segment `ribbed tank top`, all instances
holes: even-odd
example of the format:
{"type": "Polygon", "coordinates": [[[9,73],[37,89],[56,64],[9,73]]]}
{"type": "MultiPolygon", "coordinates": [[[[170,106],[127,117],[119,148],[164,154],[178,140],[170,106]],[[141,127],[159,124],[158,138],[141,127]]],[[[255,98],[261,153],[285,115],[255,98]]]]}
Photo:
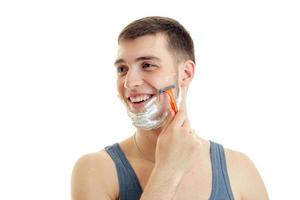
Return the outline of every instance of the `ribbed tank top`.
{"type": "MultiPolygon", "coordinates": [[[[119,193],[120,200],[139,200],[143,191],[136,174],[133,169],[131,165],[127,159],[119,144],[117,142],[113,145],[105,147],[106,152],[108,153],[114,162],[116,167],[118,178],[120,195],[119,193]]],[[[224,149],[222,145],[210,141],[210,152],[212,171],[212,191],[209,200],[234,200],[229,180],[226,163],[224,149]]]]}

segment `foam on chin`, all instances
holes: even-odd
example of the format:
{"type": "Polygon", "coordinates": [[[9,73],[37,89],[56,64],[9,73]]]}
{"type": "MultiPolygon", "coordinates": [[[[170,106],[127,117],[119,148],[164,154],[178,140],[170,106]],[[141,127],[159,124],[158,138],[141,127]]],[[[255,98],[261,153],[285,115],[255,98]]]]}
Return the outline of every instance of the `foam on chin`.
{"type": "Polygon", "coordinates": [[[127,106],[127,111],[128,115],[131,119],[133,124],[136,128],[139,128],[145,130],[151,130],[156,129],[162,126],[163,123],[167,117],[168,113],[163,111],[163,105],[159,102],[157,102],[157,98],[155,95],[145,106],[145,111],[143,112],[135,113],[130,111],[128,107],[127,106]]]}
{"type": "MultiPolygon", "coordinates": [[[[131,118],[132,122],[133,125],[137,128],[145,130],[152,130],[157,129],[164,125],[164,123],[168,117],[168,113],[166,107],[162,101],[160,101],[160,97],[156,95],[154,95],[144,107],[144,110],[141,112],[131,112],[129,107],[123,98],[119,97],[126,107],[128,116],[131,118]]],[[[181,100],[181,88],[177,86],[177,91],[175,94],[176,101],[178,109],[180,109],[181,100]]]]}

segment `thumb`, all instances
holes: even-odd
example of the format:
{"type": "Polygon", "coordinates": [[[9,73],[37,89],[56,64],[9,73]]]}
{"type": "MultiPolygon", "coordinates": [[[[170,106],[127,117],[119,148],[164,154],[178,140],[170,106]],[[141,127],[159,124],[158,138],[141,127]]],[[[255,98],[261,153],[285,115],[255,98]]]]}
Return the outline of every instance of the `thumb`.
{"type": "Polygon", "coordinates": [[[167,118],[164,124],[164,126],[162,130],[161,131],[160,135],[163,135],[164,134],[166,129],[169,127],[173,120],[175,115],[175,113],[171,107],[170,107],[167,112],[167,118]]]}

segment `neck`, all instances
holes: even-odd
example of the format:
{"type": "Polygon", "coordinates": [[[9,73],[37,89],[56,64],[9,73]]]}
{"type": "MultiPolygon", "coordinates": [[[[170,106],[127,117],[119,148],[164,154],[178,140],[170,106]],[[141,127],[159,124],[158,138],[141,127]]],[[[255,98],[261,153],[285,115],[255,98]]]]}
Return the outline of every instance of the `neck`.
{"type": "Polygon", "coordinates": [[[158,136],[159,136],[162,130],[162,128],[157,129],[148,131],[146,131],[141,129],[137,129],[136,134],[136,142],[139,148],[142,152],[145,157],[144,159],[155,161],[155,153],[158,136]]]}

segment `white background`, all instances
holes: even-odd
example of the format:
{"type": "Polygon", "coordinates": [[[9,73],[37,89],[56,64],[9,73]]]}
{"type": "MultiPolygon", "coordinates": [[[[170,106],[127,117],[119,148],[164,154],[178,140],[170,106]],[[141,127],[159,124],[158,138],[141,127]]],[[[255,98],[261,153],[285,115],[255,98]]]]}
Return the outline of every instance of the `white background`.
{"type": "Polygon", "coordinates": [[[113,64],[116,55],[117,35],[125,25],[138,18],[151,15],[160,15],[175,18],[187,28],[194,39],[197,59],[197,72],[189,94],[188,105],[193,128],[203,137],[221,143],[227,147],[244,152],[254,161],[264,180],[271,199],[296,199],[299,194],[299,145],[297,137],[300,133],[300,68],[300,15],[298,1],[256,0],[252,1],[236,0],[218,1],[214,0],[193,2],[187,0],[178,2],[172,1],[76,1],[59,0],[45,1],[26,1],[2,0],[0,4],[0,199],[70,199],[70,178],[73,165],[81,155],[99,150],[108,145],[118,142],[131,135],[134,130],[121,103],[118,99],[115,82],[116,74],[113,64]]]}

